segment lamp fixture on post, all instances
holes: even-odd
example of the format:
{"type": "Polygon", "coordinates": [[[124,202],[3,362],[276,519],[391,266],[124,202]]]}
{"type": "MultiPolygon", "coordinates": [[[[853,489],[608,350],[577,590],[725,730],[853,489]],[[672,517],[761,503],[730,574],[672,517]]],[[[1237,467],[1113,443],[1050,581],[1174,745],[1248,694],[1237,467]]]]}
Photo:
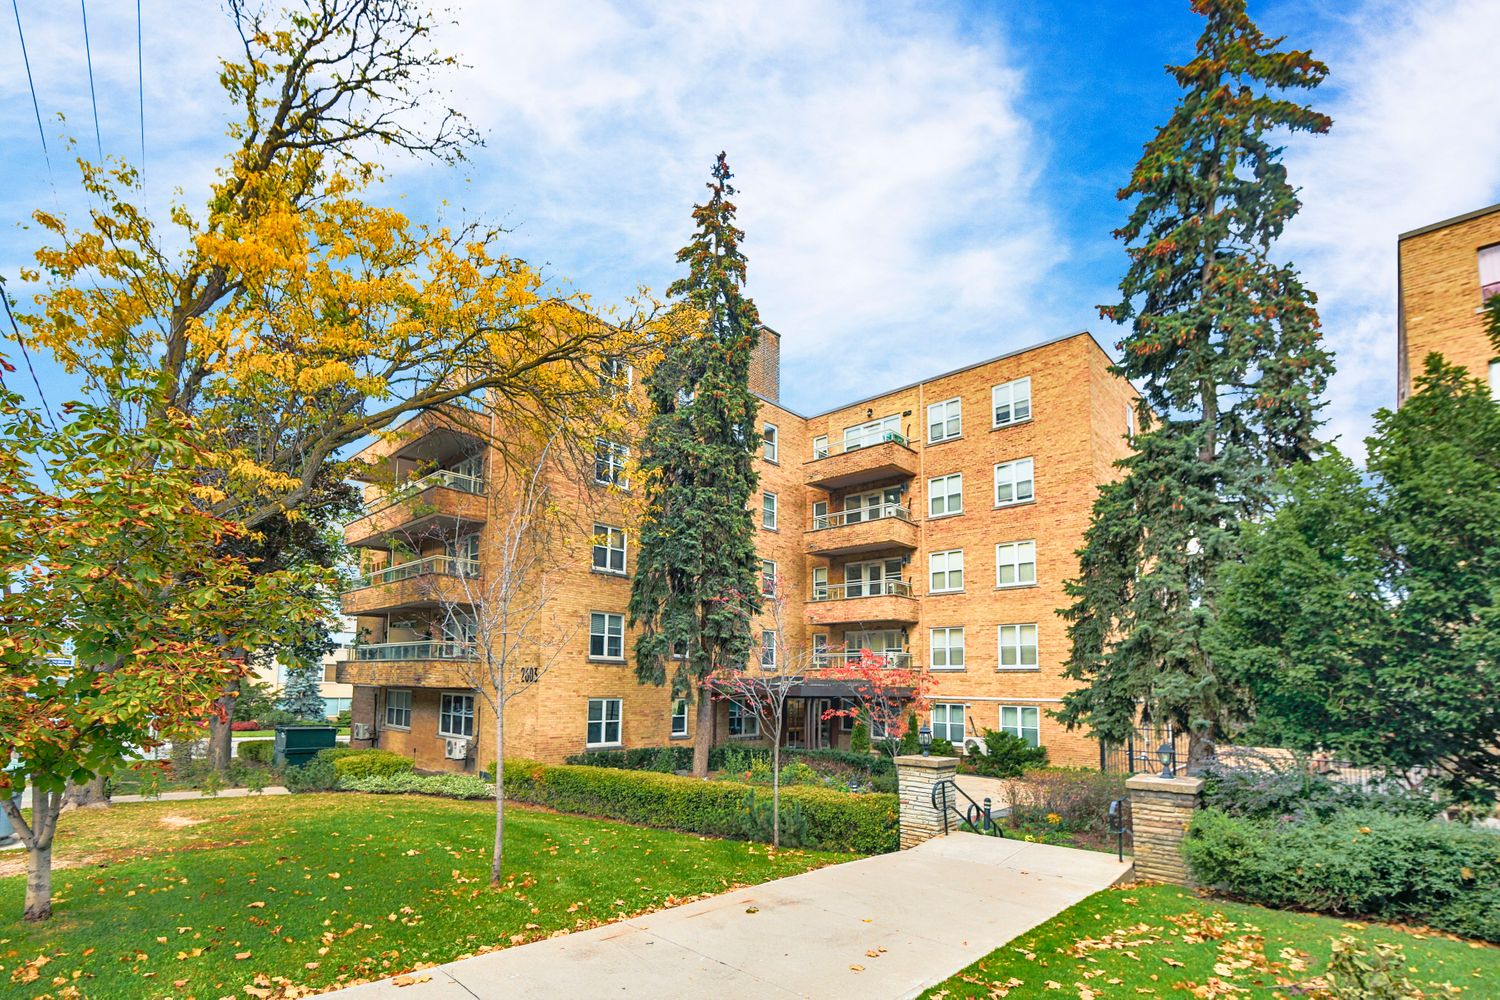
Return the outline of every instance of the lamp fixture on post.
{"type": "Polygon", "coordinates": [[[930,756],[933,739],[932,731],[929,725],[924,725],[919,728],[918,732],[919,746],[924,757],[930,756]]]}
{"type": "Polygon", "coordinates": [[[1175,777],[1176,756],[1174,743],[1169,739],[1159,746],[1157,750],[1158,759],[1161,766],[1161,776],[1167,778],[1175,777]]]}

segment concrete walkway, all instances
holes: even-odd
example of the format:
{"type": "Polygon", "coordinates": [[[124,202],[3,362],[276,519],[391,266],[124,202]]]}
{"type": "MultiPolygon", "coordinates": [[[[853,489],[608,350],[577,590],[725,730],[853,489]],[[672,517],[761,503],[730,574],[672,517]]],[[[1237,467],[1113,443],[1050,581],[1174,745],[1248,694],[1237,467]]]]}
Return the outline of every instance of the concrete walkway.
{"type": "Polygon", "coordinates": [[[202,791],[194,789],[163,791],[156,797],[148,797],[134,794],[111,796],[109,801],[113,804],[123,804],[156,801],[174,801],[195,800],[207,798],[226,798],[245,797],[251,795],[283,795],[290,794],[288,789],[282,786],[269,786],[259,792],[253,793],[242,787],[225,788],[219,791],[216,796],[205,795],[202,791]]]}
{"type": "Polygon", "coordinates": [[[462,960],[405,977],[422,981],[400,987],[388,980],[332,993],[348,1000],[470,1000],[495,997],[597,996],[728,999],[859,996],[860,1000],[911,998],[1078,901],[1127,877],[1132,867],[1104,854],[958,833],[904,851],[833,866],[594,929],[462,960]]]}

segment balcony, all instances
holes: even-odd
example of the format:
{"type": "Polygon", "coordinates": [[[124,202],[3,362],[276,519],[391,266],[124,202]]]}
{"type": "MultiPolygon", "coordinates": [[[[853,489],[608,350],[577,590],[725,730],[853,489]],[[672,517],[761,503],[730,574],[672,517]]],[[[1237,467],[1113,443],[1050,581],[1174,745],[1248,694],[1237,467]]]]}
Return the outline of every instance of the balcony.
{"type": "Polygon", "coordinates": [[[887,549],[915,550],[917,546],[917,531],[908,508],[892,503],[885,503],[872,507],[864,507],[835,512],[814,518],[812,528],[804,534],[805,552],[812,556],[829,556],[848,555],[887,549]]]}
{"type": "Polygon", "coordinates": [[[889,579],[881,581],[815,586],[807,606],[808,623],[815,626],[827,626],[857,624],[916,624],[918,605],[913,597],[909,580],[889,579]]]}
{"type": "Polygon", "coordinates": [[[485,481],[481,478],[447,470],[438,470],[418,479],[402,484],[390,493],[367,500],[364,513],[346,524],[345,541],[351,546],[386,547],[396,534],[410,539],[440,524],[445,533],[460,535],[478,530],[486,520],[485,481]]]}
{"type": "Polygon", "coordinates": [[[445,604],[471,604],[482,588],[479,562],[443,555],[436,555],[363,573],[355,588],[342,596],[343,613],[350,615],[368,615],[379,614],[405,607],[433,607],[445,604]]]}
{"type": "Polygon", "coordinates": [[[889,479],[914,477],[918,471],[918,456],[899,433],[889,430],[876,439],[862,439],[818,455],[806,465],[809,485],[828,492],[889,479]]]}
{"type": "Polygon", "coordinates": [[[471,687],[475,682],[476,651],[472,643],[448,641],[422,640],[418,641],[361,645],[354,647],[352,659],[339,662],[336,667],[337,682],[373,686],[408,685],[415,687],[471,687]]]}
{"type": "MultiPolygon", "coordinates": [[[[862,660],[863,650],[831,650],[814,656],[814,666],[820,668],[854,666],[862,660]]],[[[884,661],[884,666],[901,669],[911,669],[914,665],[912,652],[908,650],[884,650],[878,652],[872,651],[872,655],[884,661]]]]}

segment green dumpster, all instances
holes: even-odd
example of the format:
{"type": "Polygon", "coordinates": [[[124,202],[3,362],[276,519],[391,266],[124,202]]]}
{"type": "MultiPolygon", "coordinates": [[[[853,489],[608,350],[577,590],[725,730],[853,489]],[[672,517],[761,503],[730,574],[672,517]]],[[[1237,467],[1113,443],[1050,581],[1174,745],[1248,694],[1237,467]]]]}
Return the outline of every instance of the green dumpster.
{"type": "Polygon", "coordinates": [[[337,727],[332,726],[301,725],[279,725],[275,727],[274,759],[277,766],[304,766],[321,750],[336,746],[337,727]]]}

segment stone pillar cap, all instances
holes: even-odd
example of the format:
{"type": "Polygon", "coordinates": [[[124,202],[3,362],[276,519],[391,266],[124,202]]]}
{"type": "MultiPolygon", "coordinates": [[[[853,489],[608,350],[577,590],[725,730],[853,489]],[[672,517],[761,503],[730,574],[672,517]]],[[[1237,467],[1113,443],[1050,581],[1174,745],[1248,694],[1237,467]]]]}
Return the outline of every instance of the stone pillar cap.
{"type": "Polygon", "coordinates": [[[1169,778],[1148,774],[1139,774],[1129,777],[1126,784],[1128,789],[1136,790],[1165,792],[1181,794],[1198,794],[1204,786],[1204,780],[1199,777],[1173,777],[1169,778]]]}
{"type": "Polygon", "coordinates": [[[894,758],[895,765],[899,766],[938,769],[949,766],[956,766],[958,761],[957,757],[939,756],[901,755],[894,758]]]}

